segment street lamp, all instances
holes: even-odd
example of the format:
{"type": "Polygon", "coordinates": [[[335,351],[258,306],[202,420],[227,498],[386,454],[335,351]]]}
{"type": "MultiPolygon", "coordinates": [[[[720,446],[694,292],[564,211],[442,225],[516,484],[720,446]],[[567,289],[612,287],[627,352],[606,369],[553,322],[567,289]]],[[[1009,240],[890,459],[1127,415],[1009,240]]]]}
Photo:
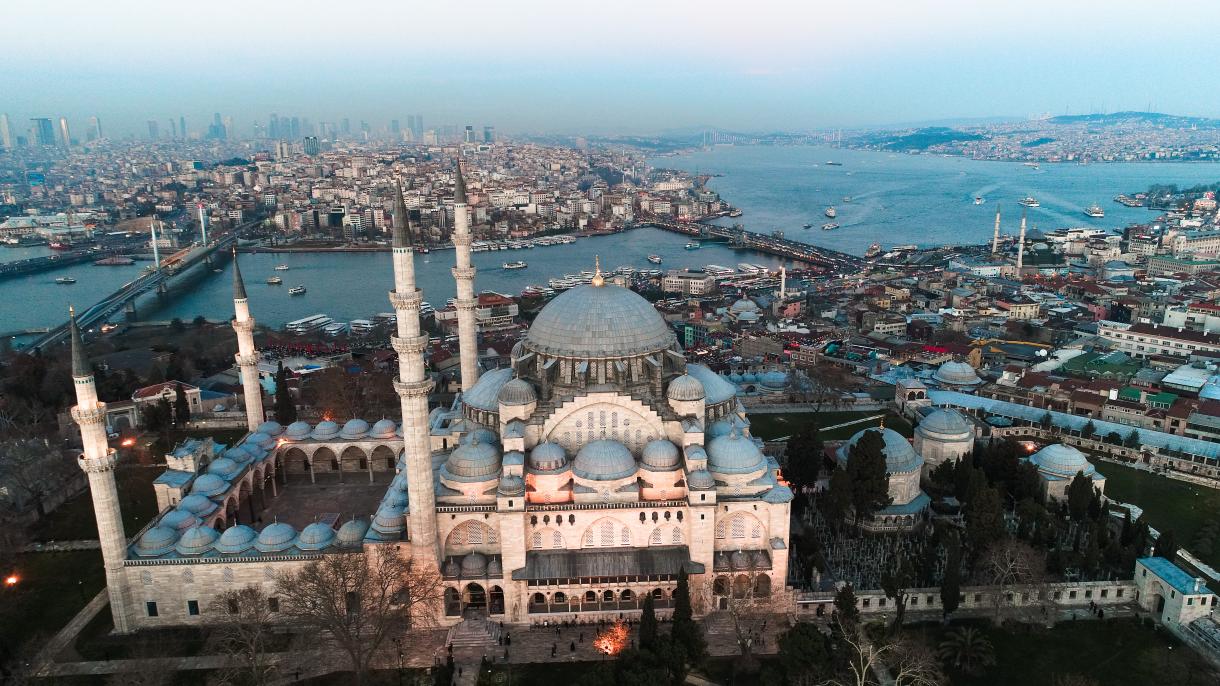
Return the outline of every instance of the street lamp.
{"type": "Polygon", "coordinates": [[[4,579],[4,583],[6,587],[11,589],[16,587],[20,580],[19,576],[14,573],[9,575],[4,579]]]}

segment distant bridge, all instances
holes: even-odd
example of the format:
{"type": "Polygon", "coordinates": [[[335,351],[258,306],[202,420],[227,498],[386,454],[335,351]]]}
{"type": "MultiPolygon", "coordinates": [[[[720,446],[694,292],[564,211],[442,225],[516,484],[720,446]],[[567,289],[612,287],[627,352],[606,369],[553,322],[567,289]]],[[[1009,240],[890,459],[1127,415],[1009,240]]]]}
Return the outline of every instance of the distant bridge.
{"type": "Polygon", "coordinates": [[[650,221],[643,224],[687,235],[700,240],[723,240],[735,247],[745,248],[807,263],[835,273],[854,273],[859,271],[867,264],[866,260],[858,256],[798,241],[787,239],[777,235],[767,235],[745,230],[741,226],[727,227],[701,222],[674,222],[650,221]]]}

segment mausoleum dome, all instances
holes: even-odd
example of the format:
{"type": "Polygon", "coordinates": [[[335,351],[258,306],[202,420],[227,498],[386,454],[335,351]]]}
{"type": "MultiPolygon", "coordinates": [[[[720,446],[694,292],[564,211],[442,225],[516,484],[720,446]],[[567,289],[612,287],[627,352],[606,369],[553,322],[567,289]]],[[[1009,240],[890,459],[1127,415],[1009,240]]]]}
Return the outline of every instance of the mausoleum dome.
{"type": "Polygon", "coordinates": [[[958,386],[969,386],[978,384],[982,382],[973,368],[968,363],[957,361],[949,361],[942,364],[933,374],[933,378],[945,385],[958,386]]]}
{"type": "Polygon", "coordinates": [[[1085,476],[1092,476],[1096,469],[1087,459],[1084,453],[1073,447],[1062,444],[1053,444],[1045,447],[1034,454],[1029,460],[1037,466],[1038,470],[1058,477],[1070,479],[1078,473],[1083,472],[1085,476]]]}
{"type": "Polygon", "coordinates": [[[498,396],[498,401],[502,404],[508,406],[519,406],[528,405],[537,401],[537,396],[535,390],[532,385],[523,379],[518,378],[507,382],[500,389],[498,396]]]}

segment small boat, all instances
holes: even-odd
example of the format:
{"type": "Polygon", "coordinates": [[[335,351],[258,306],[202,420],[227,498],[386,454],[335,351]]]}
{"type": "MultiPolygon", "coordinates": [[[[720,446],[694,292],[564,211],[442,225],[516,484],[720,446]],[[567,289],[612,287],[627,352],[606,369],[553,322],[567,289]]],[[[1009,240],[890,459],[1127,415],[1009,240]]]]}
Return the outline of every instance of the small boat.
{"type": "Polygon", "coordinates": [[[981,196],[975,196],[974,199],[974,204],[976,205],[980,205],[984,204],[984,198],[981,196]]]}
{"type": "Polygon", "coordinates": [[[870,259],[875,257],[881,254],[883,249],[879,243],[872,243],[869,247],[865,253],[865,257],[870,259]]]}
{"type": "Polygon", "coordinates": [[[274,267],[275,272],[276,271],[285,271],[289,270],[289,266],[286,264],[280,264],[274,267]]]}
{"type": "Polygon", "coordinates": [[[502,264],[502,269],[507,270],[515,270],[527,268],[527,263],[523,261],[518,260],[518,261],[507,262],[502,264]]]}
{"type": "Polygon", "coordinates": [[[832,231],[840,228],[840,224],[831,222],[831,223],[822,224],[821,229],[825,231],[832,231]]]}
{"type": "Polygon", "coordinates": [[[54,282],[61,285],[67,285],[76,283],[76,279],[72,277],[63,276],[65,277],[57,277],[54,282]]]}
{"type": "Polygon", "coordinates": [[[656,264],[662,264],[662,257],[656,254],[652,254],[647,256],[647,260],[651,263],[656,264]]]}
{"type": "Polygon", "coordinates": [[[824,212],[825,216],[834,219],[837,215],[837,210],[832,206],[827,208],[824,212]]]}
{"type": "Polygon", "coordinates": [[[842,166],[842,162],[832,161],[828,161],[824,163],[828,166],[842,166]]]}
{"type": "Polygon", "coordinates": [[[1027,162],[1023,163],[1024,166],[1029,167],[1036,170],[1040,168],[1039,163],[1035,162],[1027,162]]]}
{"type": "Polygon", "coordinates": [[[810,223],[805,223],[802,228],[804,229],[808,229],[812,228],[812,224],[810,223]]]}
{"type": "Polygon", "coordinates": [[[1084,209],[1084,213],[1091,218],[1103,218],[1105,215],[1104,209],[1100,207],[1097,203],[1095,203],[1084,209]]]}
{"type": "Polygon", "coordinates": [[[72,245],[69,243],[61,241],[53,241],[49,244],[49,248],[53,250],[68,250],[72,249],[72,245]]]}
{"type": "Polygon", "coordinates": [[[852,201],[852,197],[850,196],[845,196],[842,198],[842,202],[846,203],[850,203],[852,201]]]}
{"type": "Polygon", "coordinates": [[[282,277],[274,276],[267,279],[266,282],[269,285],[281,285],[283,282],[282,277]]]}
{"type": "Polygon", "coordinates": [[[1040,204],[1038,200],[1032,196],[1027,196],[1018,201],[1018,204],[1026,207],[1035,208],[1040,207],[1040,204]]]}
{"type": "Polygon", "coordinates": [[[686,250],[695,250],[700,248],[701,244],[697,242],[689,242],[684,246],[686,250]]]}
{"type": "Polygon", "coordinates": [[[306,293],[306,287],[303,285],[300,285],[290,288],[288,292],[290,296],[302,295],[306,293]]]}
{"type": "Polygon", "coordinates": [[[223,271],[223,269],[219,268],[215,268],[211,271],[214,273],[222,273],[223,271]]]}

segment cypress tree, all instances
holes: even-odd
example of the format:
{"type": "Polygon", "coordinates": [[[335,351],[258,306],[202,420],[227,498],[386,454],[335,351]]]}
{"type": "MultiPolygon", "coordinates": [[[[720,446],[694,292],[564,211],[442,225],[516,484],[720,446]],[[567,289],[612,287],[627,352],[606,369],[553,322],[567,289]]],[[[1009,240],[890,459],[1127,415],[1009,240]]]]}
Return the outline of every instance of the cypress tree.
{"type": "Polygon", "coordinates": [[[181,383],[176,383],[176,394],[174,408],[174,424],[180,428],[184,427],[189,423],[191,416],[190,406],[184,388],[181,383]]]}
{"type": "Polygon", "coordinates": [[[657,619],[655,614],[653,597],[651,593],[646,593],[644,599],[639,630],[639,643],[641,647],[646,649],[650,647],[656,642],[658,627],[657,619]]]}
{"type": "Polygon", "coordinates": [[[892,500],[889,494],[885,457],[885,442],[881,431],[870,430],[865,432],[850,449],[847,470],[852,482],[852,504],[857,522],[869,520],[876,511],[889,505],[892,500]]]}
{"type": "Polygon", "coordinates": [[[275,379],[276,386],[274,408],[275,419],[281,425],[286,426],[296,421],[297,417],[297,412],[287,385],[287,375],[281,360],[277,368],[275,379]]]}
{"type": "Polygon", "coordinates": [[[701,661],[706,652],[706,644],[700,629],[693,619],[688,576],[684,568],[680,570],[677,584],[674,594],[674,610],[672,618],[671,639],[684,648],[688,660],[693,663],[701,661]]]}
{"type": "Polygon", "coordinates": [[[955,534],[948,543],[947,559],[945,573],[940,588],[940,594],[943,615],[946,621],[951,614],[958,608],[960,600],[961,566],[961,545],[955,534]]]}

